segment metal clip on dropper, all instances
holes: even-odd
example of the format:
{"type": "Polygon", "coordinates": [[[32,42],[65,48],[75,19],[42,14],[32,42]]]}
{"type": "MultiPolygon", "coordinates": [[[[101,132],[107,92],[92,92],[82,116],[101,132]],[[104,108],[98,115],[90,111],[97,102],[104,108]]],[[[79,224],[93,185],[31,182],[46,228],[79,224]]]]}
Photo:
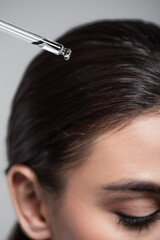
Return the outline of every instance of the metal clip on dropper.
{"type": "Polygon", "coordinates": [[[66,48],[61,44],[54,41],[51,41],[45,38],[38,35],[25,30],[8,23],[1,20],[0,21],[0,30],[3,30],[9,33],[15,34],[14,35],[22,38],[28,42],[52,53],[58,55],[63,55],[65,60],[67,60],[69,59],[71,54],[71,50],[67,48],[66,48]]]}

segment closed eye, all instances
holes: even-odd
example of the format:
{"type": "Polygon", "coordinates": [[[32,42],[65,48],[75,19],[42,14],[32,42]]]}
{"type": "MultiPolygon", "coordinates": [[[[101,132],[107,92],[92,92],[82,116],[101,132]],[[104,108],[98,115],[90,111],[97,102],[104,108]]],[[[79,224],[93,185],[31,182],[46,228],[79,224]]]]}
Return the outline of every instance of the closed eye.
{"type": "Polygon", "coordinates": [[[139,231],[145,229],[143,228],[148,228],[150,225],[154,223],[160,219],[160,210],[157,211],[149,215],[140,217],[129,215],[124,214],[120,212],[116,212],[116,213],[119,217],[117,224],[121,224],[122,225],[130,230],[135,230],[139,231]]]}

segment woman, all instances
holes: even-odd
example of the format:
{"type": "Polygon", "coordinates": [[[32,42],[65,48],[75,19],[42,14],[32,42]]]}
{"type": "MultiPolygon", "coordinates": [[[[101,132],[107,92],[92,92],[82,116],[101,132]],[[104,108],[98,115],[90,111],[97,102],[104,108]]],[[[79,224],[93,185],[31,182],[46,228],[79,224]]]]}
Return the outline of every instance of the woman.
{"type": "Polygon", "coordinates": [[[135,240],[138,236],[139,240],[159,240],[160,230],[160,114],[160,28],[154,24],[138,20],[103,20],[79,26],[56,40],[72,49],[72,55],[70,60],[66,61],[47,52],[44,52],[34,59],[26,71],[14,98],[8,126],[7,145],[8,157],[10,164],[7,172],[8,178],[8,183],[19,224],[12,235],[11,239],[62,240],[135,240]]]}

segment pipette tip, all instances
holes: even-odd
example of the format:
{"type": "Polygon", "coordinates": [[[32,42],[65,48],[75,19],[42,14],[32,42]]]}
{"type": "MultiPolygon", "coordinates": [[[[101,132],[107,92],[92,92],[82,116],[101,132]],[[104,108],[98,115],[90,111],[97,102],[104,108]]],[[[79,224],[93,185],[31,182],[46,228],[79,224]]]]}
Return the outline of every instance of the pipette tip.
{"type": "Polygon", "coordinates": [[[67,48],[63,48],[62,55],[63,55],[65,60],[69,60],[70,56],[72,52],[71,50],[67,48]]]}

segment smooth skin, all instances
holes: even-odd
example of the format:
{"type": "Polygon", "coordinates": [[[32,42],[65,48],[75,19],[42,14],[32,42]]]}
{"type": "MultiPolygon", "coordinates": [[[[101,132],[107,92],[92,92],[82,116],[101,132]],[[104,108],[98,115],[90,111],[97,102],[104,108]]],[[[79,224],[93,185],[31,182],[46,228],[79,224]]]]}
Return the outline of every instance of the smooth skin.
{"type": "Polygon", "coordinates": [[[8,175],[8,184],[12,197],[14,206],[20,223],[27,235],[36,240],[43,240],[47,239],[56,240],[133,240],[137,238],[140,240],[160,240],[160,219],[140,231],[123,226],[119,221],[119,216],[117,212],[133,216],[141,217],[149,215],[159,210],[160,212],[160,193],[156,193],[134,189],[130,190],[117,190],[117,187],[108,187],[112,185],[124,184],[127,181],[141,181],[160,185],[160,115],[149,115],[136,118],[130,125],[117,132],[108,132],[97,138],[92,148],[92,152],[86,161],[84,165],[69,173],[66,188],[59,202],[50,197],[48,193],[44,193],[35,174],[29,167],[19,164],[12,167],[8,175]]]}

